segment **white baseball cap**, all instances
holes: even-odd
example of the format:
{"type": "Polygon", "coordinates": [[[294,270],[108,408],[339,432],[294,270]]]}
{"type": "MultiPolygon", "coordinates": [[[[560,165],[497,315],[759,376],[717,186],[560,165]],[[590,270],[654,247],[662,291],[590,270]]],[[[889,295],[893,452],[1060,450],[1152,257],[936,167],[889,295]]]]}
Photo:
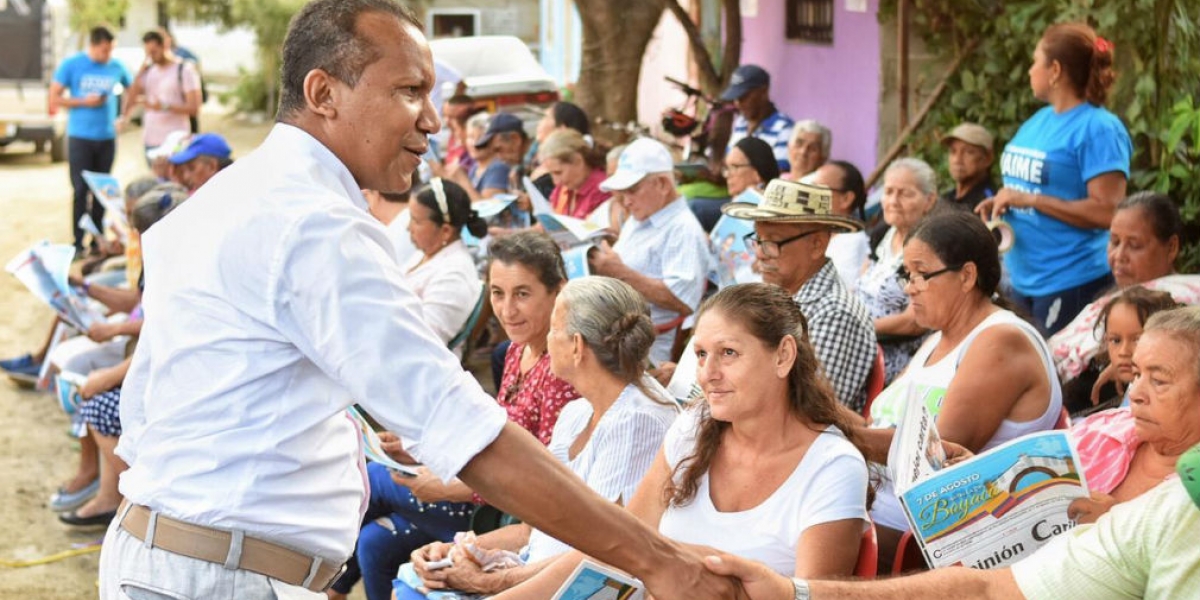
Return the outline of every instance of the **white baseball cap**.
{"type": "Polygon", "coordinates": [[[620,155],[616,172],[600,184],[600,189],[607,192],[627,190],[635,185],[648,175],[659,173],[672,173],[674,169],[674,161],[668,149],[661,143],[655,140],[647,138],[639,138],[628,145],[626,149],[620,155]]]}

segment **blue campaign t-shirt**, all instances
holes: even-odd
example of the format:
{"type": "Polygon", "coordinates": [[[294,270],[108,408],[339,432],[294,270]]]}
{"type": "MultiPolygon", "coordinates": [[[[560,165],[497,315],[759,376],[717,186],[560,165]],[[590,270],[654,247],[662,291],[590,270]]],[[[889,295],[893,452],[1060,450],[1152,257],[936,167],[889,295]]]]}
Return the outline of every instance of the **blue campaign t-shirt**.
{"type": "Polygon", "coordinates": [[[114,58],[103,64],[95,62],[83,51],[64,60],[54,74],[54,80],[69,90],[71,97],[81,99],[91,94],[102,94],[106,96],[105,104],[95,107],[80,107],[68,109],[67,136],[91,140],[110,140],[116,138],[115,121],[118,109],[115,89],[118,83],[127,88],[131,85],[131,77],[122,63],[114,58]]]}
{"type": "MultiPolygon", "coordinates": [[[[1001,164],[1004,185],[1019,191],[1053,197],[1067,201],[1077,201],[1087,198],[1087,181],[1105,173],[1120,172],[1128,179],[1132,144],[1126,128],[1117,117],[1105,109],[1086,102],[1060,114],[1055,113],[1052,106],[1045,107],[1023,124],[1002,155],[1001,164]]],[[[1106,256],[1108,230],[1078,228],[1032,208],[1013,208],[1004,216],[1015,232],[1015,243],[1004,259],[1015,289],[1027,297],[1049,295],[1096,280],[1109,272],[1106,256]]]]}

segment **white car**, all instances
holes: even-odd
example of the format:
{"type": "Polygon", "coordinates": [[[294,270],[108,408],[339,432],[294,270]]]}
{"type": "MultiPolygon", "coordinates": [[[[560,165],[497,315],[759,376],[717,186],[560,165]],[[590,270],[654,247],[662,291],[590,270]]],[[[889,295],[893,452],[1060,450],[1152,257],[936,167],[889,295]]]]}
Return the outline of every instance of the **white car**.
{"type": "Polygon", "coordinates": [[[440,102],[457,93],[466,94],[490,112],[511,112],[522,118],[528,133],[532,136],[546,108],[559,100],[558,84],[540,64],[524,41],[514,36],[473,36],[435,39],[430,44],[435,63],[439,67],[436,106],[440,111],[440,102]]]}

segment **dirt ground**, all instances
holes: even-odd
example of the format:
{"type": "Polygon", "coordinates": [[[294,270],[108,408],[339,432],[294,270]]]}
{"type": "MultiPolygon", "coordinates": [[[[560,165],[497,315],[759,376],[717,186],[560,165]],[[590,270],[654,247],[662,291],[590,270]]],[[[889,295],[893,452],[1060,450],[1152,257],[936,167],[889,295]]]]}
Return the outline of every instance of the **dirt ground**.
{"type": "MultiPolygon", "coordinates": [[[[46,501],[58,485],[72,475],[78,463],[78,443],[68,435],[68,420],[49,394],[20,389],[6,378],[0,378],[0,470],[4,483],[0,488],[0,560],[32,560],[98,541],[104,530],[73,531],[46,508],[46,501]]],[[[32,155],[30,145],[0,150],[0,260],[4,263],[34,242],[45,238],[58,243],[70,243],[71,190],[66,163],[51,165],[46,154],[32,155]]],[[[0,567],[0,599],[95,599],[99,553],[91,553],[37,566],[21,568],[0,567]]],[[[53,313],[33,297],[17,280],[6,273],[0,274],[0,357],[11,357],[31,350],[44,341],[53,313]]],[[[271,123],[252,123],[217,114],[205,114],[205,130],[220,132],[228,138],[236,158],[250,151],[267,134],[271,123]]],[[[118,155],[113,172],[124,183],[145,173],[140,128],[122,134],[118,142],[118,155]]],[[[362,598],[360,585],[353,597],[362,598]]]]}

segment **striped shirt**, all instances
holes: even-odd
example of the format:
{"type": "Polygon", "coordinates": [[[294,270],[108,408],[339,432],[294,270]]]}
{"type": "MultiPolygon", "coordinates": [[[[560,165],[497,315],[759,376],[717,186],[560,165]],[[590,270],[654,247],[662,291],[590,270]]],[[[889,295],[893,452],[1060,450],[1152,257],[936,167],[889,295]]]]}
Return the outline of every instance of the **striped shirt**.
{"type": "MultiPolygon", "coordinates": [[[[571,402],[561,411],[548,450],[578,476],[594,491],[609,501],[627,503],[653,462],[666,434],[679,412],[678,407],[658,384],[647,377],[642,380],[648,388],[658,391],[663,400],[655,401],[632,384],[625,387],[615,402],[601,417],[587,442],[574,458],[570,457],[570,448],[592,419],[593,407],[589,401],[582,399],[571,402]]],[[[570,547],[535,529],[530,538],[528,557],[530,563],[565,552],[570,547]]]]}
{"type": "Polygon", "coordinates": [[[740,113],[736,115],[733,125],[733,130],[726,149],[727,154],[743,137],[752,136],[758,138],[767,143],[772,147],[781,172],[786,174],[790,169],[790,162],[788,156],[788,143],[792,135],[795,122],[792,118],[779,111],[772,105],[771,114],[767,117],[751,132],[749,122],[740,113]]]}

